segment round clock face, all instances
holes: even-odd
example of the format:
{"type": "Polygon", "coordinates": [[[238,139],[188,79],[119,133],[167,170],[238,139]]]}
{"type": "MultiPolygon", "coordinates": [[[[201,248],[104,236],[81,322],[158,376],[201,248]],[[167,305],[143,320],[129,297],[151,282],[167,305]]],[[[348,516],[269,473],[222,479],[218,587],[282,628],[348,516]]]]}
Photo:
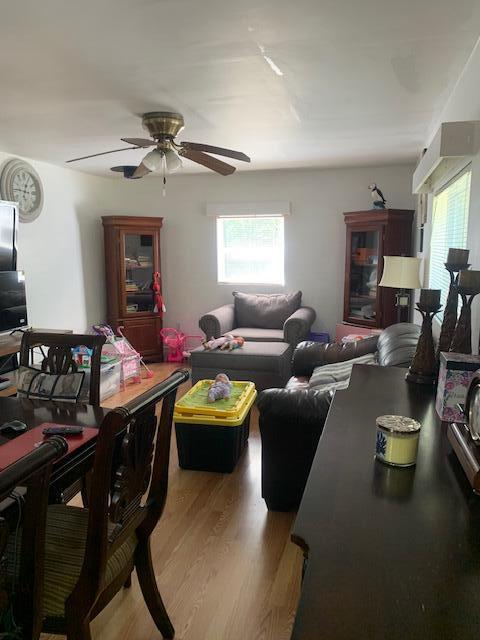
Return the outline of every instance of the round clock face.
{"type": "Polygon", "coordinates": [[[19,205],[20,221],[25,222],[30,222],[37,218],[41,211],[43,203],[43,191],[40,179],[36,171],[27,163],[22,160],[14,159],[7,163],[2,171],[0,179],[0,191],[2,199],[18,202],[19,205]]]}
{"type": "Polygon", "coordinates": [[[469,429],[473,439],[478,441],[480,438],[480,381],[478,377],[472,382],[468,393],[467,404],[467,409],[468,413],[467,416],[469,429]]]}

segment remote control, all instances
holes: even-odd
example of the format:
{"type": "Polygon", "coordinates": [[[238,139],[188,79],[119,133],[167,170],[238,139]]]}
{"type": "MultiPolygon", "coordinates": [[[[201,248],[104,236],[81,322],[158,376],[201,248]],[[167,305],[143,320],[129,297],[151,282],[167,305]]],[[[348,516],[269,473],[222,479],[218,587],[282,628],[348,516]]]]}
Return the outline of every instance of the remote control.
{"type": "Polygon", "coordinates": [[[73,426],[57,425],[44,428],[42,432],[45,436],[51,436],[58,435],[66,437],[71,436],[81,435],[83,432],[83,427],[79,426],[73,426]]]}

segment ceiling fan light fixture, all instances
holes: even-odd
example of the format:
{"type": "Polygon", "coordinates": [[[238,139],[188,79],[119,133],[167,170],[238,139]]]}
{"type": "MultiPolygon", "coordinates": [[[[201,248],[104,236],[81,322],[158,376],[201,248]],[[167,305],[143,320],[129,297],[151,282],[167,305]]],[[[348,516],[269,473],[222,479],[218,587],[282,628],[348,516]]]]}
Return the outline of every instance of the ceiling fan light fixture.
{"type": "MultiPolygon", "coordinates": [[[[154,147],[135,168],[124,164],[111,170],[122,172],[125,178],[135,179],[143,177],[153,172],[163,174],[164,181],[167,172],[172,173],[181,168],[183,158],[207,168],[223,176],[229,175],[235,171],[236,167],[214,156],[223,156],[250,163],[250,159],[245,153],[221,147],[206,144],[183,141],[178,143],[174,140],[184,126],[184,120],[182,114],[171,112],[159,111],[142,114],[142,123],[152,138],[122,138],[122,142],[129,143],[128,147],[106,151],[68,160],[67,162],[74,162],[88,159],[128,150],[146,149],[150,147],[154,147]]],[[[267,55],[266,60],[277,74],[282,74],[281,70],[272,66],[273,61],[267,55]]],[[[264,47],[260,47],[260,51],[265,58],[266,52],[264,47]]]]}
{"type": "Polygon", "coordinates": [[[151,151],[143,158],[142,163],[152,172],[160,170],[162,165],[163,153],[156,149],[151,151]]]}
{"type": "Polygon", "coordinates": [[[183,164],[181,158],[172,150],[170,149],[165,152],[165,157],[167,170],[170,174],[182,168],[183,164]]]}

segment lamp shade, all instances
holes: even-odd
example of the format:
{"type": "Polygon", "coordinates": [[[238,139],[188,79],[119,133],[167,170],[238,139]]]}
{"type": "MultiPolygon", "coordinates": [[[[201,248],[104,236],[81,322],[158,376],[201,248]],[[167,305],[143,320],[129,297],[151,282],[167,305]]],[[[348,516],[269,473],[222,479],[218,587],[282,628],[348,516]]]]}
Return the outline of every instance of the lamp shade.
{"type": "Polygon", "coordinates": [[[156,149],[146,154],[142,161],[142,162],[151,172],[157,171],[161,168],[163,156],[161,152],[156,149]]]}
{"type": "Polygon", "coordinates": [[[182,162],[179,156],[173,151],[170,149],[165,152],[166,165],[168,172],[172,173],[182,168],[182,162]]]}
{"type": "Polygon", "coordinates": [[[382,277],[379,286],[390,287],[397,289],[417,289],[421,288],[419,273],[421,260],[419,258],[399,256],[384,256],[384,268],[382,277]]]}

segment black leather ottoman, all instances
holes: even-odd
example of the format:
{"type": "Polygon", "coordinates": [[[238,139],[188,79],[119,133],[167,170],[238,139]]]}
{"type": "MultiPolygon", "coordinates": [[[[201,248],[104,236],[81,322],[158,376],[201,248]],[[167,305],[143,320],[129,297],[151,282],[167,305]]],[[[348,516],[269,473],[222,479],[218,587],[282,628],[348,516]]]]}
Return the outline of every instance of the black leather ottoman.
{"type": "Polygon", "coordinates": [[[292,350],[289,344],[282,342],[245,342],[243,347],[230,352],[217,349],[210,351],[200,347],[192,351],[191,355],[192,377],[193,384],[203,379],[214,379],[218,373],[226,373],[231,380],[246,381],[253,381],[258,391],[273,387],[284,387],[291,374],[291,364],[292,350]]]}

